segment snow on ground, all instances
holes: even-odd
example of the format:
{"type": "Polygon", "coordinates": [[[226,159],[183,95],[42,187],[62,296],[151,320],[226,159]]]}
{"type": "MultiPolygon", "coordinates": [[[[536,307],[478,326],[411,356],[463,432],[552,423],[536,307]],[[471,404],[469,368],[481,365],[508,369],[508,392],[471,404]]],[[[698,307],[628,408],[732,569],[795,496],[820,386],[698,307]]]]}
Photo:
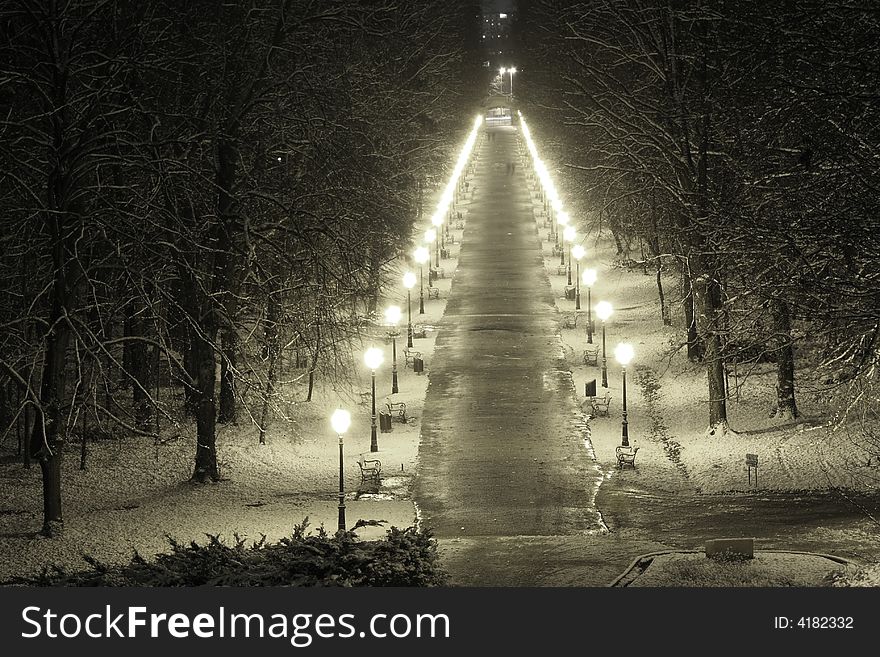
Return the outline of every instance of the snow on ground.
{"type": "MultiPolygon", "coordinates": [[[[35,465],[27,471],[12,457],[0,461],[0,581],[54,564],[84,568],[83,553],[107,562],[128,561],[134,549],[147,556],[167,549],[167,535],[179,541],[204,541],[207,534],[258,540],[263,534],[273,541],[291,533],[293,526],[308,518],[310,527],[336,531],[338,508],[338,440],[328,421],[334,407],[348,408],[353,422],[344,439],[344,468],[347,527],[362,519],[387,521],[384,527],[366,527],[357,531],[362,538],[382,537],[389,526],[406,527],[417,522],[417,512],[411,500],[410,487],[415,470],[420,436],[420,424],[439,321],[443,317],[460,246],[462,230],[450,230],[456,242],[447,245],[451,257],[441,262],[446,277],[433,283],[440,291],[440,299],[428,299],[428,276],[425,268],[425,314],[419,314],[418,284],[413,288],[412,319],[415,329],[425,328],[425,338],[414,338],[414,349],[421,351],[426,373],[416,375],[403,357],[406,344],[406,291],[400,280],[408,265],[402,260],[391,265],[392,284],[379,308],[396,303],[404,310],[397,343],[399,393],[391,395],[392,349],[386,328],[368,325],[352,350],[355,355],[349,383],[334,384],[318,375],[312,402],[306,402],[306,376],[282,389],[284,417],[275,417],[267,432],[265,445],[260,445],[258,428],[243,418],[237,426],[218,426],[217,447],[222,481],[212,484],[190,483],[196,442],[194,422],[165,430],[158,448],[152,439],[126,438],[88,443],[88,469],[79,470],[79,445],[67,445],[63,468],[64,537],[48,540],[35,536],[42,523],[41,470],[35,465]],[[385,399],[406,403],[407,423],[393,419],[391,432],[378,434],[379,452],[370,452],[370,404],[360,404],[360,392],[370,391],[370,374],[360,357],[367,346],[381,346],[386,359],[377,373],[377,413],[385,410],[385,399]],[[357,459],[362,455],[382,460],[382,484],[378,491],[362,485],[357,459]]],[[[437,190],[428,199],[436,203],[442,190],[437,190]]]]}
{"type": "MultiPolygon", "coordinates": [[[[615,309],[606,326],[607,371],[612,402],[609,417],[594,417],[590,424],[594,449],[601,464],[616,466],[615,447],[621,443],[622,369],[614,358],[614,347],[620,342],[630,342],[636,354],[627,371],[627,403],[630,444],[640,447],[637,459],[640,484],[662,490],[679,489],[685,478],[697,492],[747,491],[750,487],[745,459],[747,453],[758,454],[758,484],[761,489],[800,491],[838,487],[868,492],[878,492],[877,458],[840,434],[830,432],[831,407],[822,399],[801,387],[797,392],[802,418],[784,423],[768,417],[775,393],[775,372],[773,364],[757,366],[746,378],[741,370],[731,374],[730,390],[739,389],[727,405],[731,432],[723,436],[708,436],[708,395],[705,367],[688,361],[681,343],[684,329],[662,325],[655,274],[644,275],[640,269],[629,271],[615,262],[616,250],[609,234],[597,235],[594,228],[584,239],[583,226],[577,227],[587,253],[580,266],[596,268],[598,276],[592,290],[592,305],[606,299],[615,309]]],[[[584,400],[584,383],[595,378],[602,396],[600,366],[585,366],[581,360],[587,340],[586,323],[587,294],[583,286],[576,328],[561,328],[578,396],[584,400]]],[[[561,257],[550,254],[554,243],[547,241],[548,229],[538,217],[539,232],[544,246],[545,263],[560,313],[574,314],[575,301],[565,298],[567,276],[557,272],[561,257]]],[[[674,319],[680,312],[675,281],[664,278],[663,285],[674,319]]],[[[593,315],[597,331],[592,342],[601,348],[601,322],[593,315]]],[[[812,383],[809,372],[800,372],[806,383],[812,383]]],[[[540,197],[533,195],[536,209],[540,208],[540,197]]],[[[576,267],[572,268],[572,283],[576,277],[576,267]]]]}
{"type": "MultiPolygon", "coordinates": [[[[0,556],[0,580],[54,563],[82,566],[82,552],[110,561],[125,560],[134,548],[148,555],[164,549],[166,533],[180,540],[201,540],[206,533],[277,539],[308,516],[312,527],[323,525],[333,532],[336,525],[338,444],[327,419],[335,406],[352,410],[352,425],[345,437],[345,479],[349,527],[359,518],[387,520],[389,525],[409,526],[417,515],[410,498],[410,485],[416,469],[421,415],[431,368],[437,326],[443,314],[458,254],[461,231],[454,230],[455,243],[447,245],[453,258],[441,262],[447,276],[435,282],[441,299],[425,299],[425,315],[418,314],[418,284],[413,290],[413,325],[426,327],[426,337],[413,340],[425,360],[425,375],[416,375],[404,364],[403,349],[406,344],[406,293],[400,285],[386,291],[386,303],[399,303],[405,313],[397,343],[400,392],[393,399],[407,403],[408,423],[393,422],[393,432],[378,435],[379,453],[370,454],[370,407],[357,404],[359,393],[370,389],[369,373],[359,359],[353,364],[352,383],[335,388],[319,376],[313,402],[297,402],[286,408],[289,419],[275,418],[267,434],[267,445],[259,446],[257,428],[244,422],[218,431],[218,451],[223,481],[205,486],[189,483],[195,442],[194,425],[184,426],[180,437],[156,447],[151,439],[129,438],[90,444],[88,470],[78,470],[78,447],[70,444],[64,467],[65,537],[52,540],[33,538],[41,523],[41,489],[39,467],[27,470],[7,459],[0,464],[0,556]],[[378,494],[358,490],[361,482],[356,461],[361,454],[382,459],[383,481],[378,494]]],[[[667,491],[687,489],[705,492],[742,491],[748,488],[745,453],[759,454],[759,488],[801,491],[837,486],[875,492],[874,468],[866,468],[870,454],[826,430],[828,407],[804,393],[798,397],[804,419],[780,424],[768,417],[775,380],[771,369],[746,379],[728,409],[734,434],[707,437],[706,381],[703,367],[690,363],[676,346],[682,331],[661,325],[655,278],[614,266],[614,244],[592,232],[583,243],[588,253],[581,265],[595,267],[600,274],[591,299],[612,301],[616,309],[607,326],[608,378],[612,401],[610,417],[596,417],[590,422],[593,450],[609,476],[635,476],[643,487],[667,491]],[[621,372],[613,357],[613,347],[620,341],[632,342],[636,354],[627,374],[629,442],[640,447],[637,472],[616,470],[614,448],[620,444],[621,372]]],[[[601,378],[598,366],[584,366],[586,292],[582,289],[582,312],[575,329],[561,329],[578,396],[582,400],[584,382],[601,378]]],[[[382,345],[386,361],[377,373],[377,411],[391,392],[390,342],[382,328],[366,329],[363,345],[382,345]]],[[[560,257],[551,255],[545,226],[539,222],[548,273],[560,312],[574,313],[574,302],[564,298],[565,277],[556,274],[560,257]]],[[[286,398],[305,399],[302,381],[284,390],[286,398]]],[[[673,281],[663,280],[670,303],[676,303],[673,281]]],[[[365,528],[359,532],[364,538],[382,535],[383,529],[365,528]]],[[[395,263],[393,278],[398,282],[407,265],[395,263]]],[[[863,577],[876,585],[876,569],[863,577]]]]}

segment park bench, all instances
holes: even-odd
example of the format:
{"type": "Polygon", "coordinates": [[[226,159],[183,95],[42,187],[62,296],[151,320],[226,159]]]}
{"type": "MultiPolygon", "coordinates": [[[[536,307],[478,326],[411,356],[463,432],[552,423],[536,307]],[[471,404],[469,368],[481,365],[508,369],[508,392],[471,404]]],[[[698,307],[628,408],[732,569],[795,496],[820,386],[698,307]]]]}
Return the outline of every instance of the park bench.
{"type": "Polygon", "coordinates": [[[422,359],[422,354],[421,352],[408,347],[403,350],[405,358],[405,367],[409,366],[411,368],[414,364],[414,359],[422,359]]]}
{"type": "Polygon", "coordinates": [[[588,343],[583,353],[583,365],[598,365],[599,344],[592,344],[588,343]]]}
{"type": "Polygon", "coordinates": [[[577,323],[578,313],[567,313],[563,315],[561,323],[561,327],[565,329],[574,329],[577,327],[577,323]]]}
{"type": "Polygon", "coordinates": [[[628,447],[620,446],[616,446],[616,455],[618,466],[622,466],[628,464],[634,467],[634,463],[637,453],[640,448],[638,447],[626,446],[628,447]]]}
{"type": "Polygon", "coordinates": [[[358,460],[358,465],[360,469],[362,478],[362,483],[372,483],[378,486],[380,484],[381,466],[381,461],[377,459],[368,459],[362,454],[358,460]]]}
{"type": "Polygon", "coordinates": [[[431,268],[431,274],[434,280],[442,279],[445,278],[445,272],[444,268],[440,267],[431,268]]]}
{"type": "MultiPolygon", "coordinates": [[[[558,245],[554,245],[551,252],[551,256],[560,257],[563,253],[562,248],[558,245]]],[[[562,274],[564,274],[565,270],[564,266],[560,266],[557,270],[559,273],[559,269],[563,269],[562,274]]]]}
{"type": "Polygon", "coordinates": [[[386,399],[386,406],[390,415],[396,415],[399,420],[403,423],[406,423],[407,419],[406,412],[406,402],[394,402],[386,399]]]}
{"type": "Polygon", "coordinates": [[[557,265],[556,270],[556,275],[559,276],[566,276],[567,272],[567,267],[564,265],[557,265]]]}
{"type": "Polygon", "coordinates": [[[359,404],[362,405],[369,406],[372,401],[372,391],[365,391],[359,393],[359,404]]]}
{"type": "Polygon", "coordinates": [[[440,296],[440,291],[438,287],[428,287],[428,299],[435,299],[439,300],[440,296]]]}
{"type": "Polygon", "coordinates": [[[597,416],[601,415],[607,417],[609,414],[609,409],[612,398],[610,392],[606,392],[604,397],[590,397],[590,403],[593,414],[597,416]]]}

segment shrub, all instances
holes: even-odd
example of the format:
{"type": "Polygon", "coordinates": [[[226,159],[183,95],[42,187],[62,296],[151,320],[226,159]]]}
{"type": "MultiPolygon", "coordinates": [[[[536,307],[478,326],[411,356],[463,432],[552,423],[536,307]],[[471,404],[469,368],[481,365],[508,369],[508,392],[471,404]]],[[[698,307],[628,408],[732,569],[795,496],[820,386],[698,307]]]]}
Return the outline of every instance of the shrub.
{"type": "Polygon", "coordinates": [[[437,544],[429,530],[410,528],[388,530],[384,540],[363,541],[356,536],[354,529],[377,522],[360,522],[351,530],[330,535],[321,527],[315,533],[307,532],[308,519],[294,527],[292,535],[274,543],[266,542],[265,537],[248,545],[236,535],[234,544],[226,544],[219,536],[209,535],[207,544],[180,543],[169,537],[170,552],[158,554],[152,562],[135,553],[129,563],[121,565],[107,565],[88,555],[84,556],[91,569],[71,572],[61,567],[46,568],[36,577],[16,578],[12,583],[33,586],[129,586],[186,587],[209,585],[218,586],[409,586],[422,587],[443,585],[448,579],[440,565],[437,544]]]}

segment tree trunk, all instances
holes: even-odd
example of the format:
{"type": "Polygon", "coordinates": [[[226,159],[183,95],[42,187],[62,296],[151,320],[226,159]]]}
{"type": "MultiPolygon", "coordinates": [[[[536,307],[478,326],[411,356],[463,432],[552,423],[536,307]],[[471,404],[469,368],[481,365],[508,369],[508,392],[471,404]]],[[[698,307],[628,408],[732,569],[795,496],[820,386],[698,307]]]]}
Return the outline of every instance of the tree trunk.
{"type": "Polygon", "coordinates": [[[220,385],[220,400],[218,422],[235,424],[237,420],[236,379],[235,375],[237,360],[238,348],[238,334],[233,328],[224,330],[222,340],[221,380],[220,385]]]}
{"type": "Polygon", "coordinates": [[[662,283],[662,260],[660,248],[660,241],[656,210],[656,202],[654,194],[652,192],[650,217],[651,223],[651,234],[648,243],[650,254],[656,261],[656,269],[655,273],[661,312],[662,321],[664,326],[671,326],[672,322],[668,306],[665,301],[665,296],[662,283]]]}
{"type": "Polygon", "coordinates": [[[726,406],[725,370],[721,349],[721,342],[718,328],[721,306],[721,295],[719,282],[707,274],[703,274],[694,281],[692,286],[696,303],[698,316],[698,324],[705,348],[704,357],[707,369],[709,400],[709,426],[708,431],[710,435],[724,435],[728,429],[726,406]]]}
{"type": "Polygon", "coordinates": [[[217,463],[216,442],[216,406],[215,399],[216,377],[216,357],[214,347],[210,340],[199,337],[196,341],[196,351],[198,358],[198,404],[196,416],[197,424],[197,445],[194,470],[192,479],[198,482],[217,481],[220,477],[217,463]]]}
{"type": "Polygon", "coordinates": [[[183,312],[180,332],[184,342],[180,345],[183,355],[183,364],[186,376],[182,377],[184,392],[184,410],[188,415],[193,417],[197,416],[199,403],[199,392],[198,385],[191,385],[191,381],[197,382],[199,378],[199,349],[198,344],[199,338],[196,326],[199,316],[197,297],[198,293],[198,285],[193,272],[181,267],[179,272],[180,288],[180,307],[183,312]]]}
{"type": "Polygon", "coordinates": [[[276,380],[276,366],[280,351],[278,343],[278,323],[280,315],[280,305],[275,295],[270,294],[267,306],[267,315],[264,333],[265,341],[265,351],[268,363],[266,387],[261,414],[259,440],[260,444],[265,444],[265,436],[268,423],[271,403],[274,392],[276,380]]]}
{"type": "Polygon", "coordinates": [[[687,334],[687,357],[692,362],[698,362],[702,360],[704,353],[703,345],[701,341],[697,327],[697,316],[695,306],[695,301],[694,286],[690,278],[690,273],[682,273],[682,280],[683,295],[682,302],[687,334]]]}
{"type": "Polygon", "coordinates": [[[66,317],[70,303],[67,275],[64,220],[57,216],[47,220],[52,241],[52,257],[55,274],[51,294],[51,309],[48,324],[50,328],[45,338],[46,345],[40,394],[41,409],[36,418],[30,444],[30,453],[39,462],[42,474],[44,518],[42,534],[49,537],[58,536],[63,532],[61,471],[64,443],[63,416],[62,412],[68,347],[71,339],[71,332],[66,317]]]}
{"type": "MultiPolygon", "coordinates": [[[[135,420],[138,427],[145,430],[149,429],[152,419],[152,405],[149,392],[152,387],[153,371],[153,363],[154,359],[150,357],[147,343],[136,339],[126,343],[129,359],[129,373],[134,380],[132,386],[132,397],[135,420]]],[[[127,322],[129,328],[128,335],[134,338],[145,338],[145,323],[143,319],[144,308],[139,311],[130,311],[127,322]]]]}
{"type": "MultiPolygon", "coordinates": [[[[315,345],[313,350],[311,363],[309,371],[309,379],[307,397],[306,401],[311,402],[314,388],[314,376],[319,360],[321,349],[321,332],[320,315],[316,307],[316,312],[315,345]]],[[[316,304],[321,302],[317,299],[316,304]]]]}
{"type": "Polygon", "coordinates": [[[770,416],[782,420],[789,420],[797,418],[799,414],[796,403],[794,387],[794,356],[791,335],[790,312],[788,305],[784,300],[776,299],[772,301],[771,309],[774,326],[774,340],[776,344],[777,372],[777,404],[770,416]]]}

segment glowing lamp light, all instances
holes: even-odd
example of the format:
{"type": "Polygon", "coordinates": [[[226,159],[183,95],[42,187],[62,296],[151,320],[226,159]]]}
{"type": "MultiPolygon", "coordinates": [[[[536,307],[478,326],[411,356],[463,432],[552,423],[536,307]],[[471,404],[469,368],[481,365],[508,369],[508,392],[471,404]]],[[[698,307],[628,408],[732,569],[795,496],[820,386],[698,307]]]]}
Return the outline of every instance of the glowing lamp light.
{"type": "Polygon", "coordinates": [[[351,425],[351,418],[350,413],[346,410],[337,408],[332,414],[330,419],[333,430],[340,435],[345,433],[351,425]]]}
{"type": "Polygon", "coordinates": [[[372,347],[367,349],[364,355],[364,361],[369,369],[375,371],[382,364],[384,357],[382,350],[376,347],[372,347]]]}
{"type": "Polygon", "coordinates": [[[427,262],[429,258],[429,253],[427,248],[423,246],[419,246],[415,251],[413,256],[418,263],[423,264],[427,262]]]}
{"type": "Polygon", "coordinates": [[[388,325],[394,326],[400,321],[402,313],[401,308],[398,306],[393,305],[386,308],[385,313],[385,320],[388,325]]]}
{"type": "Polygon", "coordinates": [[[597,274],[595,269],[585,269],[582,274],[582,279],[583,283],[587,286],[591,286],[595,283],[597,278],[597,274]]]}
{"type": "Polygon", "coordinates": [[[570,219],[568,213],[563,211],[558,213],[557,221],[560,225],[567,226],[570,219]]]}
{"type": "Polygon", "coordinates": [[[412,272],[406,272],[403,277],[403,285],[408,289],[412,289],[415,284],[416,284],[417,280],[416,275],[412,272]]]}
{"type": "Polygon", "coordinates": [[[566,226],[563,232],[563,240],[570,242],[574,240],[576,235],[576,229],[572,226],[566,226]]]}
{"type": "Polygon", "coordinates": [[[634,356],[634,351],[632,345],[628,343],[619,343],[614,350],[616,360],[623,366],[625,367],[630,363],[634,356]]]}
{"type": "Polygon", "coordinates": [[[436,239],[436,232],[434,229],[430,229],[425,232],[424,237],[425,242],[430,243],[434,242],[436,239]]]}
{"type": "Polygon", "coordinates": [[[432,216],[431,221],[432,225],[433,225],[438,228],[443,224],[443,217],[439,214],[434,214],[436,215],[432,216]]]}
{"type": "Polygon", "coordinates": [[[585,250],[583,246],[579,245],[575,245],[572,249],[572,255],[575,259],[579,261],[583,258],[585,254],[585,250]]]}
{"type": "Polygon", "coordinates": [[[602,321],[606,321],[613,313],[613,307],[609,302],[605,301],[601,301],[596,304],[596,312],[598,316],[602,321]]]}

